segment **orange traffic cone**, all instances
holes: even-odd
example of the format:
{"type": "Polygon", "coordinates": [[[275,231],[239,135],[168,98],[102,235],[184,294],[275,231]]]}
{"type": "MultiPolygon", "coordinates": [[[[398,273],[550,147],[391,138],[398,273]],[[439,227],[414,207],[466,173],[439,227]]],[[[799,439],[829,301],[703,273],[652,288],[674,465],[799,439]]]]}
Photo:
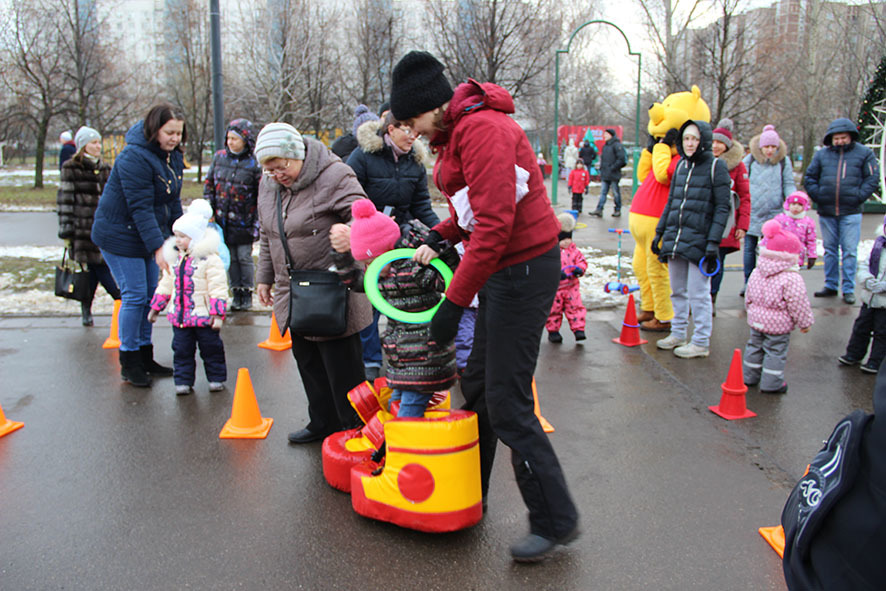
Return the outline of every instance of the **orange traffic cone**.
{"type": "Polygon", "coordinates": [[[105,341],[102,346],[103,349],[112,349],[119,348],[120,345],[118,323],[118,317],[122,302],[119,300],[114,300],[112,318],[109,337],[105,341]]]}
{"type": "Polygon", "coordinates": [[[285,336],[281,336],[274,313],[272,311],[272,320],[268,339],[258,344],[259,347],[276,351],[283,351],[291,348],[292,342],[290,332],[288,328],[287,328],[285,336]]]}
{"type": "Polygon", "coordinates": [[[535,379],[533,376],[531,384],[534,402],[534,412],[538,419],[545,433],[551,433],[555,431],[555,428],[540,414],[540,407],[535,379]]]}
{"type": "Polygon", "coordinates": [[[24,426],[24,422],[18,422],[12,421],[7,419],[1,407],[0,408],[0,438],[24,426]]]}
{"type": "Polygon", "coordinates": [[[262,418],[247,368],[239,368],[233,402],[231,417],[225,424],[218,438],[245,439],[265,439],[273,423],[273,418],[262,418]]]}
{"type": "Polygon", "coordinates": [[[733,420],[757,416],[754,412],[747,409],[745,395],[748,387],[743,383],[742,360],[741,349],[735,349],[726,382],[721,384],[722,392],[720,404],[715,406],[709,406],[709,410],[727,420],[733,420]]]}
{"type": "Polygon", "coordinates": [[[782,525],[766,527],[760,527],[758,531],[764,539],[765,539],[781,558],[784,558],[785,538],[784,531],[782,525]]]}
{"type": "Polygon", "coordinates": [[[623,327],[619,338],[612,339],[614,342],[629,347],[637,346],[642,344],[646,344],[648,341],[640,338],[639,331],[639,325],[637,319],[633,295],[629,294],[627,307],[623,323],[623,327]]]}

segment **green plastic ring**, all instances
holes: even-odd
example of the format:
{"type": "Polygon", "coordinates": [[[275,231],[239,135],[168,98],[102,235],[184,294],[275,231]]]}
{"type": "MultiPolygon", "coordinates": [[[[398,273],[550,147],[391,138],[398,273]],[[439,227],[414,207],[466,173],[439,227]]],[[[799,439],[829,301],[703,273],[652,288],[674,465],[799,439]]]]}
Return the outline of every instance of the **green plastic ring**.
{"type": "MultiPolygon", "coordinates": [[[[388,251],[375,259],[366,270],[364,278],[364,290],[369,301],[380,313],[393,320],[405,323],[416,324],[430,322],[439,307],[442,303],[445,296],[433,307],[421,312],[407,312],[396,308],[384,299],[379,291],[378,282],[381,271],[392,261],[403,259],[411,259],[417,250],[412,248],[402,248],[388,251]]],[[[452,270],[438,258],[431,260],[430,266],[434,267],[443,277],[446,289],[448,288],[453,276],[452,270]]]]}

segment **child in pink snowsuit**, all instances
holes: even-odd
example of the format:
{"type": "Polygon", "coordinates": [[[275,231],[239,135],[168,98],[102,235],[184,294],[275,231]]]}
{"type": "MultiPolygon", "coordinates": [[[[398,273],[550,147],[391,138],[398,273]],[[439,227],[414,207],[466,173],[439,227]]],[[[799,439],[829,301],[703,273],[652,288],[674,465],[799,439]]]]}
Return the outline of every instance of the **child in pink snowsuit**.
{"type": "Polygon", "coordinates": [[[783,229],[775,219],[763,223],[762,232],[765,239],[761,244],[758,262],[748,281],[745,299],[750,335],[745,351],[743,372],[744,382],[748,387],[759,384],[761,393],[786,393],[788,386],[783,377],[791,332],[797,327],[806,334],[814,320],[805,285],[797,267],[797,257],[804,247],[794,234],[783,229]]]}
{"type": "Polygon", "coordinates": [[[562,337],[559,331],[564,313],[577,342],[587,339],[584,332],[586,324],[586,309],[583,305],[578,278],[587,270],[587,262],[583,255],[572,240],[572,232],[575,226],[576,222],[572,215],[563,213],[557,216],[561,223],[561,231],[559,235],[559,242],[561,257],[561,280],[555,296],[550,314],[546,322],[546,329],[549,333],[548,338],[551,343],[562,343],[562,337]]]}
{"type": "Polygon", "coordinates": [[[806,215],[810,207],[810,200],[807,194],[801,191],[796,191],[787,197],[783,206],[785,211],[777,215],[774,219],[779,222],[782,228],[797,236],[803,248],[799,255],[799,263],[801,267],[805,262],[810,270],[814,266],[816,258],[816,233],[814,221],[806,215]]]}

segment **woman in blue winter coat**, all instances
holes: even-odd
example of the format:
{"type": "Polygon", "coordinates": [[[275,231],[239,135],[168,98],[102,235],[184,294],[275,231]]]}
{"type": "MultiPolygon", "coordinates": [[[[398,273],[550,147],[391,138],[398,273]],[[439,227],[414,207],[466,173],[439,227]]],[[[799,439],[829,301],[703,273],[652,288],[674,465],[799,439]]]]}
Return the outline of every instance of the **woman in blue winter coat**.
{"type": "Polygon", "coordinates": [[[710,294],[711,278],[719,265],[719,248],[730,213],[731,179],[726,162],[713,156],[712,148],[712,129],[708,122],[690,120],[681,127],[678,151],[682,158],[674,173],[667,203],[661,215],[651,249],[662,262],[667,262],[672,292],[671,298],[675,315],[671,322],[671,334],[655,343],[659,349],[673,350],[675,355],[682,358],[708,357],[712,327],[712,304],[710,294]],[[694,332],[689,342],[687,333],[690,310],[694,321],[694,332]]]}
{"type": "MultiPolygon", "coordinates": [[[[796,190],[793,174],[793,168],[785,142],[781,140],[773,125],[765,125],[761,134],[752,138],[749,143],[750,153],[743,160],[748,176],[751,205],[750,224],[744,240],[743,268],[745,285],[756,264],[758,242],[762,234],[762,224],[782,213],[785,198],[796,190]]],[[[744,286],[739,294],[743,296],[745,291],[744,286]]]]}
{"type": "MultiPolygon", "coordinates": [[[[427,151],[421,142],[416,142],[417,135],[388,112],[383,121],[373,120],[361,124],[356,131],[358,146],[349,156],[347,163],[354,171],[366,194],[379,211],[386,212],[388,207],[398,225],[407,224],[415,218],[430,228],[441,222],[431,206],[426,170],[427,151]]],[[[363,347],[363,359],[367,377],[371,379],[378,376],[382,363],[382,350],[378,331],[379,313],[373,310],[373,323],[361,331],[361,340],[363,347]]]]}
{"type": "Polygon", "coordinates": [[[172,369],[158,364],[153,360],[152,325],[147,319],[160,268],[169,269],[161,248],[170,235],[173,222],[183,214],[180,197],[184,163],[181,145],[187,138],[184,116],[176,107],[163,102],[151,108],[144,120],[135,124],[125,135],[127,145],[117,158],[98,205],[92,229],[92,240],[100,249],[121,291],[122,302],[118,318],[119,325],[121,376],[123,380],[140,387],[148,387],[151,382],[149,375],[172,375],[172,369]]]}
{"type": "Polygon", "coordinates": [[[225,149],[216,152],[207,174],[204,185],[204,197],[211,205],[215,222],[221,227],[224,241],[232,255],[228,272],[229,283],[233,296],[231,310],[247,310],[251,308],[254,279],[254,267],[252,255],[253,242],[258,239],[257,199],[259,182],[261,178],[261,168],[253,153],[255,138],[253,123],[243,118],[231,121],[227,129],[225,149]]]}

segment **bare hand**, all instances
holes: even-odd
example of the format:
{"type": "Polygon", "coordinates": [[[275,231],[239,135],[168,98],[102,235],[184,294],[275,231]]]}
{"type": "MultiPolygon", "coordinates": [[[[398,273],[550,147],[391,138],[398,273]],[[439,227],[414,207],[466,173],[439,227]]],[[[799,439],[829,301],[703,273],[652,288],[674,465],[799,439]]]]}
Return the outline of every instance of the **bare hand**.
{"type": "Polygon", "coordinates": [[[734,234],[735,238],[740,241],[741,239],[742,241],[745,236],[747,231],[736,228],[734,234]]]}
{"type": "Polygon", "coordinates": [[[256,293],[259,299],[259,302],[264,306],[269,307],[273,305],[273,297],[270,284],[258,283],[256,287],[256,293]]]}
{"type": "Polygon", "coordinates": [[[216,331],[220,331],[223,325],[224,319],[219,316],[215,315],[211,315],[211,328],[216,331]]]}
{"type": "Polygon", "coordinates": [[[808,333],[810,329],[808,328],[810,327],[805,327],[800,329],[801,333],[808,333]]]}
{"type": "Polygon", "coordinates": [[[168,263],[163,255],[162,247],[157,249],[154,253],[155,262],[161,270],[166,271],[168,274],[171,270],[168,263]]]}
{"type": "Polygon", "coordinates": [[[330,231],[330,240],[332,247],[336,252],[343,253],[350,251],[350,227],[341,223],[336,223],[331,226],[330,231]]]}
{"type": "Polygon", "coordinates": [[[423,265],[429,265],[432,260],[438,256],[438,253],[434,249],[427,245],[420,245],[413,257],[413,260],[423,265]]]}
{"type": "Polygon", "coordinates": [[[148,314],[147,318],[150,323],[155,323],[159,315],[159,311],[155,310],[156,309],[151,309],[148,314]]]}

